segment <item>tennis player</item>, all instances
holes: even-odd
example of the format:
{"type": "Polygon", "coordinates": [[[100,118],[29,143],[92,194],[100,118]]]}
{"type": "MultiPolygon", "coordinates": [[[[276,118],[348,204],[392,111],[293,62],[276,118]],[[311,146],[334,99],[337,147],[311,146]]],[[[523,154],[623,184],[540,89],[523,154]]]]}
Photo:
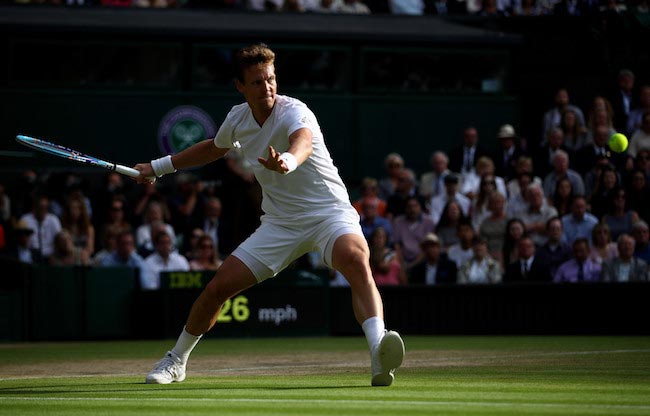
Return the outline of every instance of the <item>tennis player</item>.
{"type": "Polygon", "coordinates": [[[247,103],[234,106],[226,117],[215,138],[203,141],[173,156],[168,156],[135,166],[141,173],[136,181],[143,183],[178,170],[206,164],[222,157],[229,151],[237,151],[251,165],[263,192],[261,226],[227,258],[192,306],[187,322],[175,345],[155,366],[145,379],[147,383],[164,384],[183,381],[186,376],[186,361],[203,334],[213,327],[223,302],[245,289],[274,276],[296,259],[307,252],[319,250],[327,264],[342,273],[350,283],[354,313],[366,336],[371,354],[371,385],[376,386],[390,386],[394,379],[394,370],[402,364],[405,345],[397,332],[385,330],[382,301],[371,274],[369,263],[369,249],[360,227],[358,214],[352,206],[346,189],[325,145],[322,133],[315,116],[303,102],[278,94],[274,63],[275,53],[263,44],[257,44],[239,50],[235,55],[236,87],[247,103]]]}

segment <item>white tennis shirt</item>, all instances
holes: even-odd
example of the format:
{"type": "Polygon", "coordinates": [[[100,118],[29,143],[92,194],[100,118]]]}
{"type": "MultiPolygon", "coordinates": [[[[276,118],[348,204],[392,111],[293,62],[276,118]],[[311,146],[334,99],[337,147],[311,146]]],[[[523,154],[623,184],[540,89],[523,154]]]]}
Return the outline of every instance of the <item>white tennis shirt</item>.
{"type": "Polygon", "coordinates": [[[284,222],[288,219],[296,221],[301,215],[326,215],[333,207],[351,206],[347,191],[327,148],[319,125],[313,112],[301,101],[287,96],[276,95],[276,100],[270,116],[261,127],[257,124],[247,103],[234,106],[219,129],[214,139],[215,146],[240,152],[243,159],[251,166],[263,192],[262,208],[265,213],[264,221],[284,222]],[[307,128],[311,131],[313,151],[310,157],[294,171],[286,175],[267,169],[257,161],[258,157],[269,158],[268,146],[272,146],[279,153],[285,152],[289,146],[288,136],[302,128],[307,128]]]}

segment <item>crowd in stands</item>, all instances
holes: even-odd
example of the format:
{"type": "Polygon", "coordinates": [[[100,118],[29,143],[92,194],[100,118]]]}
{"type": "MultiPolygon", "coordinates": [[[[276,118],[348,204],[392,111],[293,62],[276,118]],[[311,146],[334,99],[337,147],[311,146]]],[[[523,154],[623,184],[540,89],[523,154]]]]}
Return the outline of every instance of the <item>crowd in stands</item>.
{"type": "MultiPolygon", "coordinates": [[[[567,89],[557,90],[553,107],[539,117],[542,135],[537,142],[520,140],[513,126],[505,124],[484,141],[476,127],[468,126],[459,134],[458,145],[448,151],[435,150],[431,156],[431,171],[416,174],[397,152],[384,157],[385,176],[378,178],[367,177],[360,182],[359,197],[352,202],[360,214],[362,230],[369,243],[371,268],[378,285],[428,284],[463,284],[536,281],[547,282],[648,281],[650,256],[650,85],[636,85],[634,74],[623,69],[618,76],[618,89],[608,97],[596,96],[588,109],[572,105],[567,89]],[[618,154],[608,147],[609,137],[619,131],[631,138],[628,150],[618,154]]],[[[34,170],[26,170],[10,190],[0,183],[0,249],[3,255],[26,263],[97,267],[124,266],[138,269],[141,289],[160,288],[160,271],[217,270],[223,258],[259,225],[259,188],[250,172],[231,156],[220,161],[223,171],[218,182],[201,180],[197,174],[184,172],[165,179],[162,184],[137,185],[116,173],[108,173],[99,186],[84,186],[84,178],[72,173],[51,173],[40,178],[34,170]]],[[[301,267],[322,267],[317,255],[311,253],[301,267]]],[[[333,275],[333,282],[343,282],[341,275],[333,275]]]]}
{"type": "Polygon", "coordinates": [[[649,14],[650,8],[648,0],[474,0],[364,0],[290,0],[138,0],[12,0],[17,4],[44,4],[70,6],[95,6],[161,8],[191,7],[200,8],[222,8],[274,12],[365,14],[427,15],[457,16],[470,15],[485,17],[532,16],[554,15],[559,16],[587,16],[605,13],[618,14],[628,12],[639,14],[649,14]]]}

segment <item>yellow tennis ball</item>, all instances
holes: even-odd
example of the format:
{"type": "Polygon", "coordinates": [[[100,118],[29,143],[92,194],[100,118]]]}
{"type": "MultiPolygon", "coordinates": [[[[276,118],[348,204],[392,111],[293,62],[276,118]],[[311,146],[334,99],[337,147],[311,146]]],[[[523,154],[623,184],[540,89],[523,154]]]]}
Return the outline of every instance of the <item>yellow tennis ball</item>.
{"type": "Polygon", "coordinates": [[[626,136],[620,133],[614,133],[610,138],[608,143],[611,150],[618,153],[623,152],[627,149],[628,145],[628,140],[626,136]]]}

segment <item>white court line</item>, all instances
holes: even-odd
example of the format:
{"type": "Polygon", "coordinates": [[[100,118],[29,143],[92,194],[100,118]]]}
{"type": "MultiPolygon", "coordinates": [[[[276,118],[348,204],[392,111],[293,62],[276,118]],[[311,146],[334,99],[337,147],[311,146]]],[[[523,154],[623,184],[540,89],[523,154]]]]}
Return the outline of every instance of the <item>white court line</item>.
{"type": "MultiPolygon", "coordinates": [[[[430,359],[409,359],[407,354],[404,362],[412,364],[433,364],[437,363],[478,360],[492,360],[522,358],[575,356],[609,354],[636,353],[649,353],[650,349],[619,349],[613,350],[573,351],[537,353],[469,356],[464,355],[441,357],[433,357],[430,359]]],[[[224,368],[211,370],[203,369],[197,372],[201,374],[210,373],[224,373],[242,371],[262,371],[284,369],[288,370],[295,369],[318,368],[322,367],[335,368],[348,368],[352,366],[350,363],[335,363],[315,364],[268,365],[264,366],[224,368]]],[[[101,378],[124,377],[135,377],[142,376],[142,373],[120,373],[116,374],[101,374],[34,376],[0,377],[0,381],[26,380],[33,379],[53,379],[76,378],[101,378]]],[[[359,367],[366,364],[359,363],[359,367]]]]}
{"type": "Polygon", "coordinates": [[[183,406],[189,402],[216,403],[262,403],[321,404],[334,405],[338,404],[366,406],[381,406],[382,408],[394,406],[457,406],[462,405],[484,407],[520,407],[547,408],[604,409],[621,410],[625,409],[640,410],[650,410],[650,405],[597,404],[555,403],[511,402],[471,401],[434,401],[412,400],[383,400],[379,399],[365,400],[341,399],[310,399],[236,398],[143,398],[138,397],[128,398],[106,397],[108,398],[90,397],[24,397],[0,396],[0,401],[42,401],[61,402],[90,401],[127,402],[131,401],[142,402],[173,402],[183,406]]]}

